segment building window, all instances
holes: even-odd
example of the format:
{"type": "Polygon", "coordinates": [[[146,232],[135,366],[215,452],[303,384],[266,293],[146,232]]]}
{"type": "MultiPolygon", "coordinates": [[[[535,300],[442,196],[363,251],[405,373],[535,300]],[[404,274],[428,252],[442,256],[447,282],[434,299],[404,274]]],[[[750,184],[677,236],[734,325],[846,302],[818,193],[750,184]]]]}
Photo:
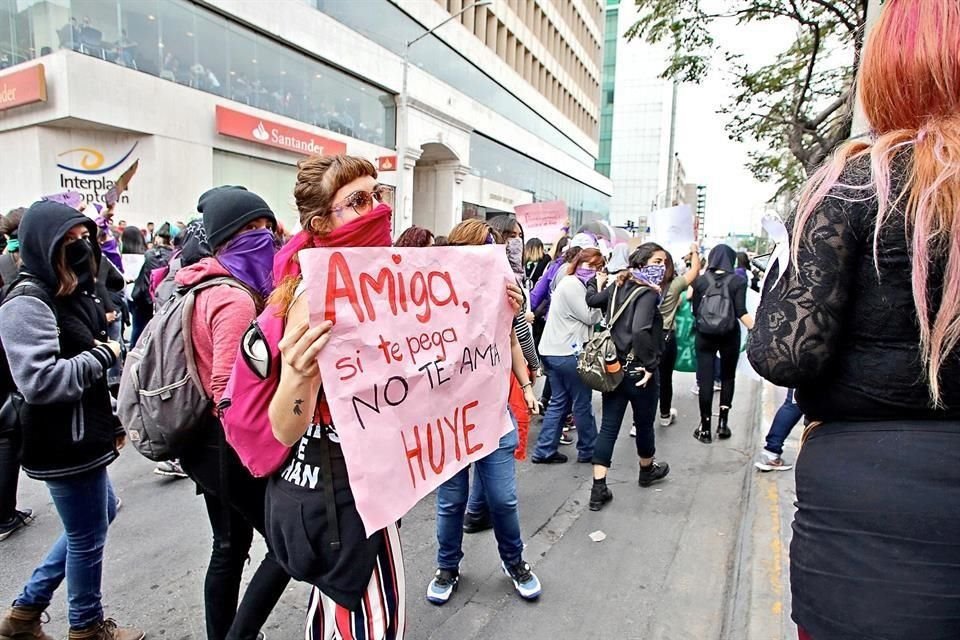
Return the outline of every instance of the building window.
{"type": "Polygon", "coordinates": [[[59,3],[0,0],[0,68],[4,52],[18,63],[58,48],[69,49],[118,65],[386,147],[395,145],[395,102],[392,94],[185,0],[63,0],[59,3]],[[10,20],[16,29],[13,41],[8,37],[10,20]]]}

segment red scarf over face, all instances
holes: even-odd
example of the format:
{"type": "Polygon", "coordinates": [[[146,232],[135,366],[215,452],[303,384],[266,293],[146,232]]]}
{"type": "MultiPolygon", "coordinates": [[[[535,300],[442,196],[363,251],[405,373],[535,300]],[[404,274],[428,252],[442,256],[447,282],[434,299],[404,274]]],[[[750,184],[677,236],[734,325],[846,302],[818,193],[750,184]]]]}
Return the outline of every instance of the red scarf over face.
{"type": "Polygon", "coordinates": [[[391,230],[392,208],[388,205],[382,202],[368,214],[352,220],[321,238],[317,238],[308,231],[304,230],[295,235],[277,254],[274,263],[274,282],[279,283],[288,277],[298,277],[301,273],[299,262],[293,259],[301,249],[316,247],[388,247],[392,245],[391,230]]]}

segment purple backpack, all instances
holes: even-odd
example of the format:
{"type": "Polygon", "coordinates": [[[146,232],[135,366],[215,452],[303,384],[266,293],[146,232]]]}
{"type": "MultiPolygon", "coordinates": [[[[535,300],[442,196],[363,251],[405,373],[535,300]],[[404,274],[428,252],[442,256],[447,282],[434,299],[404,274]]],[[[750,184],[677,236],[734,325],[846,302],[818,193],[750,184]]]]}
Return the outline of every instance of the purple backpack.
{"type": "Polygon", "coordinates": [[[278,305],[269,305],[248,328],[241,340],[239,355],[236,359],[226,390],[218,406],[227,442],[235,450],[244,466],[256,477],[269,476],[279,469],[288,458],[290,449],[275,439],[269,417],[269,405],[279,385],[281,358],[278,345],[284,333],[285,319],[278,305]]]}

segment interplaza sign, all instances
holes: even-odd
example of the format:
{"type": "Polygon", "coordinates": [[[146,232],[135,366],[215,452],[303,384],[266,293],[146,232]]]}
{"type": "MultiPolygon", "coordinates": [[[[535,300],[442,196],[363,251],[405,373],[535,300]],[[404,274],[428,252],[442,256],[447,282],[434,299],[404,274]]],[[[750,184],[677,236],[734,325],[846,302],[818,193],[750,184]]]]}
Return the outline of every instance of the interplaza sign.
{"type": "Polygon", "coordinates": [[[346,153],[346,145],[338,141],[322,137],[305,130],[288,126],[222,106],[216,106],[216,126],[219,134],[241,139],[305,155],[332,155],[346,153]]]}
{"type": "Polygon", "coordinates": [[[47,98],[45,75],[45,70],[43,64],[38,64],[31,67],[0,76],[0,111],[38,102],[45,102],[47,98]]]}

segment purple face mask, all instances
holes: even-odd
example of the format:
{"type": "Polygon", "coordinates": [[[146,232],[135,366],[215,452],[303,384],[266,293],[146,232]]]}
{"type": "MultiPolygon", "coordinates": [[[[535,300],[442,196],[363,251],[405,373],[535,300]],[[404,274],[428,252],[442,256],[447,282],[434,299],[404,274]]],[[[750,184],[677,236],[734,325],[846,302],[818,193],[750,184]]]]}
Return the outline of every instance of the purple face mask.
{"type": "Polygon", "coordinates": [[[577,269],[574,275],[579,279],[586,285],[591,278],[595,277],[597,272],[594,270],[581,267],[577,269]]]}
{"type": "Polygon", "coordinates": [[[265,298],[270,294],[273,288],[273,276],[272,271],[275,249],[273,233],[267,228],[240,234],[230,241],[216,256],[221,265],[233,276],[251,288],[265,298]]]}

